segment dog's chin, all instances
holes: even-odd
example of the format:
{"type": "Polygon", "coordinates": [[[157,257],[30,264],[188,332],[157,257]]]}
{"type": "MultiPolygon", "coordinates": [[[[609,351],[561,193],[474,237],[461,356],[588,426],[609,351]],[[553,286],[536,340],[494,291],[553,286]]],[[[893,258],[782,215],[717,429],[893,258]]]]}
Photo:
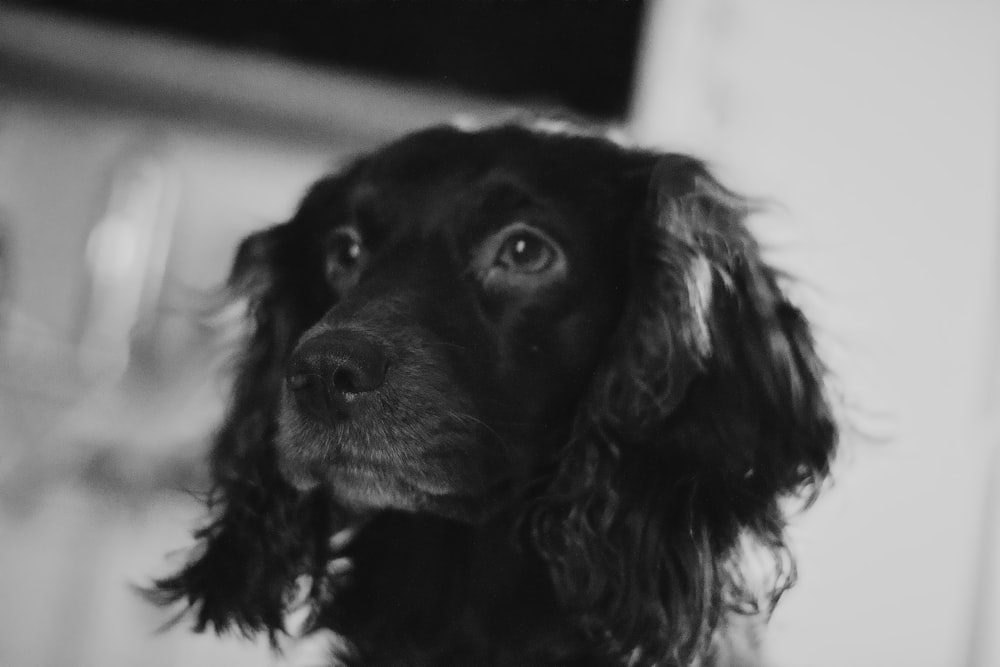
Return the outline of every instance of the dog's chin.
{"type": "Polygon", "coordinates": [[[308,492],[322,486],[343,509],[360,515],[385,510],[426,513],[470,523],[478,523],[493,512],[511,485],[503,480],[508,476],[500,459],[491,466],[482,465],[481,457],[469,457],[468,452],[485,446],[468,434],[456,433],[450,439],[437,436],[416,437],[409,433],[409,440],[392,446],[374,440],[366,433],[385,429],[334,429],[302,414],[287,403],[279,416],[277,440],[279,470],[283,478],[299,491],[308,492]],[[435,440],[443,441],[436,446],[432,444],[435,440]]]}
{"type": "Polygon", "coordinates": [[[493,512],[499,497],[497,493],[486,491],[472,493],[440,487],[436,485],[392,477],[378,471],[354,468],[335,468],[319,483],[327,486],[332,496],[346,509],[358,514],[365,514],[385,510],[390,510],[429,514],[466,523],[477,524],[483,521],[493,512]]]}
{"type": "Polygon", "coordinates": [[[322,478],[307,468],[287,461],[286,457],[279,457],[279,470],[282,478],[297,490],[304,493],[312,491],[322,485],[322,478]]]}
{"type": "Polygon", "coordinates": [[[432,514],[440,517],[473,524],[480,523],[490,516],[501,503],[506,485],[501,484],[491,489],[458,489],[435,481],[437,476],[415,474],[409,479],[381,470],[377,466],[343,462],[327,462],[323,465],[285,453],[279,457],[279,469],[283,478],[299,491],[307,493],[323,486],[342,508],[357,515],[368,515],[378,511],[389,510],[432,514]]]}

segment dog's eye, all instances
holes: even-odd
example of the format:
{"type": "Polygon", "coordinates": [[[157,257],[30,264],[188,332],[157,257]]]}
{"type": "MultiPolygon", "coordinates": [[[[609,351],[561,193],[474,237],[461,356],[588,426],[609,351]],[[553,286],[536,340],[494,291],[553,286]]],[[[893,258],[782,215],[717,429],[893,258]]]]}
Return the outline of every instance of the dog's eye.
{"type": "Polygon", "coordinates": [[[558,277],[566,271],[566,259],[559,245],[541,230],[522,222],[511,225],[486,240],[480,249],[476,262],[480,276],[486,284],[532,286],[558,277]]]}
{"type": "Polygon", "coordinates": [[[503,241],[498,251],[494,264],[506,270],[524,273],[539,273],[551,267],[557,256],[556,251],[551,243],[537,234],[524,230],[520,230],[512,233],[503,241]]]}
{"type": "Polygon", "coordinates": [[[343,228],[334,231],[328,240],[326,255],[326,274],[331,283],[340,283],[344,277],[354,274],[364,260],[366,252],[359,233],[355,230],[350,228],[343,228]]]}

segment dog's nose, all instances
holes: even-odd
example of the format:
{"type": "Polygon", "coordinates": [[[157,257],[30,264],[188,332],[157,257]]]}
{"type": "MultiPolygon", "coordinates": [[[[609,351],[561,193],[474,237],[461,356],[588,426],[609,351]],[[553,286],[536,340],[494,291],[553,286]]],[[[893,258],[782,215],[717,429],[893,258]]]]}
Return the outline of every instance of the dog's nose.
{"type": "Polygon", "coordinates": [[[312,338],[303,343],[295,350],[289,363],[286,381],[297,402],[304,410],[325,421],[332,422],[345,416],[348,404],[361,394],[378,389],[384,383],[388,360],[383,346],[358,332],[335,330],[312,338]]]}

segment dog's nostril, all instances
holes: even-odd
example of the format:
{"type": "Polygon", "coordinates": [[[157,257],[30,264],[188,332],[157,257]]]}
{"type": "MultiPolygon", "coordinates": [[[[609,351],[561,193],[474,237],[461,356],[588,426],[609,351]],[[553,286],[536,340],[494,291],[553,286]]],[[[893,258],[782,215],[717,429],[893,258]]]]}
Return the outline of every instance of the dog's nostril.
{"type": "Polygon", "coordinates": [[[372,391],[381,387],[384,381],[388,363],[379,364],[377,359],[370,363],[358,363],[344,362],[337,366],[329,377],[330,389],[338,392],[354,394],[372,391]]]}
{"type": "Polygon", "coordinates": [[[338,391],[346,393],[359,393],[361,382],[356,371],[346,367],[341,367],[334,371],[332,378],[333,387],[338,391]]]}
{"type": "Polygon", "coordinates": [[[330,421],[333,417],[333,406],[330,394],[322,376],[314,373],[297,373],[288,375],[286,379],[287,385],[294,395],[297,403],[305,410],[325,421],[330,421]]]}
{"type": "Polygon", "coordinates": [[[327,376],[330,390],[347,394],[357,394],[376,390],[384,384],[387,363],[381,355],[367,355],[355,354],[351,358],[341,359],[327,376]]]}

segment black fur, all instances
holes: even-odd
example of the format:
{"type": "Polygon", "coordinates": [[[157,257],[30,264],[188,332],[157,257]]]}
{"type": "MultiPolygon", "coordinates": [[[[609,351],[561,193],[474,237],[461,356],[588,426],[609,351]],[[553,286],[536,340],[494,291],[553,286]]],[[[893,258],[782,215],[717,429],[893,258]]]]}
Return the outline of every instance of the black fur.
{"type": "Polygon", "coordinates": [[[795,576],[783,539],[782,498],[813,494],[828,472],[836,431],[808,323],[783,294],[743,223],[749,207],[692,158],[623,148],[597,136],[557,136],[512,125],[469,133],[442,127],[407,136],[315,185],[291,221],[247,238],[238,252],[229,286],[249,301],[254,326],[240,358],[230,409],[214,445],[212,516],[187,567],[157,585],[159,602],[188,601],[198,627],[279,634],[298,582],[309,581],[314,628],[334,628],[351,647],[339,660],[370,665],[651,665],[722,664],[741,615],[766,613],[795,576]],[[770,565],[766,582],[748,579],[743,562],[763,554],[770,565]],[[333,558],[349,558],[355,568],[347,578],[325,574],[333,558]],[[349,526],[357,535],[334,554],[328,538],[349,526]],[[556,263],[536,262],[539,241],[555,252],[556,263]]]}

